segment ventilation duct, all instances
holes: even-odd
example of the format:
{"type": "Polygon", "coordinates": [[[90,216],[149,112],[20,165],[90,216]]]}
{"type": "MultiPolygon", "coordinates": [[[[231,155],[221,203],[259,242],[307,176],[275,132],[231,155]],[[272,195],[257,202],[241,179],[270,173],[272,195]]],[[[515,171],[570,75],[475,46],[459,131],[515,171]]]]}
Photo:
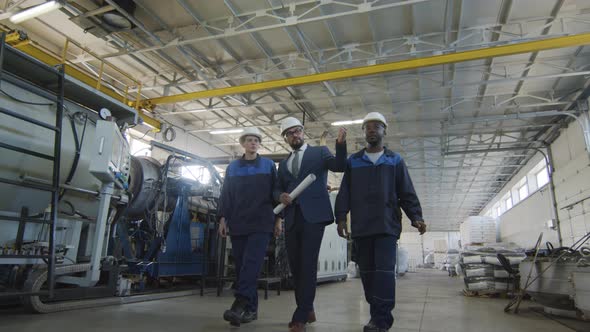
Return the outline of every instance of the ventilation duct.
{"type": "MultiPolygon", "coordinates": [[[[102,20],[105,24],[117,30],[128,29],[132,28],[133,26],[132,22],[127,19],[124,15],[117,11],[113,10],[102,15],[102,20]]],[[[115,0],[114,2],[130,15],[134,14],[136,8],[136,4],[131,0],[115,0]]]]}

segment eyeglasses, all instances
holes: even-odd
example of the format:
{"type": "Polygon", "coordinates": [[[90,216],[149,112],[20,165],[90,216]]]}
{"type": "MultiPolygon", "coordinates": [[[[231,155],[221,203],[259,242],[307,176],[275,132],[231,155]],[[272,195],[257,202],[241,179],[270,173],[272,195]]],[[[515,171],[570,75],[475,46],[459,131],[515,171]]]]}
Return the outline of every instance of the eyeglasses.
{"type": "Polygon", "coordinates": [[[291,137],[296,135],[300,135],[302,132],[303,131],[301,127],[296,128],[296,129],[285,132],[285,136],[287,137],[291,137]]]}

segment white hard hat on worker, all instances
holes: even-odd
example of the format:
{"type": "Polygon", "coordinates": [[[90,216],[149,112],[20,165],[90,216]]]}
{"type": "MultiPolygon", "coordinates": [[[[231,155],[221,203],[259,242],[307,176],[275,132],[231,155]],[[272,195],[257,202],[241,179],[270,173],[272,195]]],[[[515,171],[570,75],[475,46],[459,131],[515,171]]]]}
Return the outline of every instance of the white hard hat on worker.
{"type": "Polygon", "coordinates": [[[287,130],[292,128],[295,127],[301,127],[302,130],[304,128],[302,124],[297,118],[291,117],[287,117],[281,121],[280,129],[282,137],[283,136],[285,136],[287,130]]]}
{"type": "Polygon", "coordinates": [[[239,138],[240,143],[242,144],[247,136],[253,136],[258,138],[259,142],[263,141],[262,140],[262,136],[261,133],[259,129],[255,127],[246,127],[248,128],[244,128],[239,138]]]}
{"type": "Polygon", "coordinates": [[[379,122],[383,124],[384,128],[387,128],[387,122],[385,118],[381,113],[377,112],[370,112],[364,117],[362,125],[363,129],[365,127],[366,123],[373,121],[375,121],[379,122]]]}

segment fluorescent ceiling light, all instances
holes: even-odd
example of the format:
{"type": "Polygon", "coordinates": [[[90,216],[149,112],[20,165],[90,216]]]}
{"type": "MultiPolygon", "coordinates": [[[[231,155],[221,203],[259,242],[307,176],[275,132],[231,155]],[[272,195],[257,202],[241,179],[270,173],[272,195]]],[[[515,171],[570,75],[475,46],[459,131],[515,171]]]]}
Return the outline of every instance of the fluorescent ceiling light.
{"type": "Polygon", "coordinates": [[[231,129],[227,130],[218,130],[210,131],[210,134],[230,134],[239,133],[243,132],[243,129],[231,129]]]}
{"type": "Polygon", "coordinates": [[[339,121],[331,123],[332,126],[340,126],[358,124],[362,124],[363,122],[362,118],[357,120],[355,120],[339,121]]]}
{"type": "Polygon", "coordinates": [[[15,14],[10,17],[10,21],[15,24],[18,24],[25,21],[39,16],[55,10],[61,7],[63,5],[57,1],[48,1],[48,2],[32,7],[26,9],[20,12],[15,14]]]}

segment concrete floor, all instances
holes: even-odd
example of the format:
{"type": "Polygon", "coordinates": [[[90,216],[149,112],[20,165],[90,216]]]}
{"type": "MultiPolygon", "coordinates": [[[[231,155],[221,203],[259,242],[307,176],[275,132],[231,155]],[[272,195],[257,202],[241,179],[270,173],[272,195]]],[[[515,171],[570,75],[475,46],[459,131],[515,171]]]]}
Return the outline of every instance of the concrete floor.
{"type": "MultiPolygon", "coordinates": [[[[260,298],[259,319],[238,329],[230,327],[222,318],[222,313],[232,302],[231,292],[227,291],[223,297],[217,297],[212,293],[203,297],[193,296],[155,301],[66,312],[45,315],[5,314],[0,313],[0,331],[38,332],[101,331],[205,331],[286,331],[294,306],[293,292],[287,291],[278,296],[273,291],[267,300],[260,298]]],[[[460,295],[463,284],[460,278],[450,278],[443,271],[420,270],[398,279],[397,294],[397,304],[394,314],[396,321],[391,331],[410,332],[513,331],[557,332],[573,330],[529,310],[526,303],[518,316],[502,312],[507,299],[470,298],[460,295]]],[[[368,321],[368,308],[362,293],[362,288],[359,278],[344,282],[323,284],[319,287],[315,305],[318,321],[307,328],[307,332],[320,331],[332,332],[362,331],[362,325],[368,321]]]]}

